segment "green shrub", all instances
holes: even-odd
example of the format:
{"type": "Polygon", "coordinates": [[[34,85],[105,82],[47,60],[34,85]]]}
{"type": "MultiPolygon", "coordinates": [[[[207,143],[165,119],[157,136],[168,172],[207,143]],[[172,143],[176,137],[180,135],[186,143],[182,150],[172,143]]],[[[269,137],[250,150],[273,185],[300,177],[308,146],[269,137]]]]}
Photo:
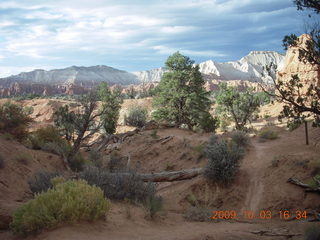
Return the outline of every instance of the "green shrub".
{"type": "Polygon", "coordinates": [[[126,174],[116,173],[112,173],[100,170],[94,167],[87,167],[84,171],[79,174],[80,178],[86,180],[89,184],[98,186],[103,190],[106,197],[113,200],[123,200],[127,199],[136,202],[144,203],[148,197],[154,196],[156,191],[154,183],[146,183],[141,180],[134,172],[129,172],[126,174]]]}
{"type": "Polygon", "coordinates": [[[49,189],[53,187],[52,183],[51,182],[52,179],[58,176],[61,176],[61,174],[56,172],[51,172],[42,171],[35,173],[33,177],[28,180],[28,183],[31,191],[35,194],[45,192],[49,189]]]}
{"type": "Polygon", "coordinates": [[[215,132],[215,131],[219,125],[218,117],[217,119],[215,116],[215,118],[208,112],[204,112],[201,116],[199,122],[198,127],[205,132],[215,132]]]}
{"type": "Polygon", "coordinates": [[[71,169],[72,170],[76,172],[82,171],[84,168],[85,162],[86,164],[86,159],[84,158],[80,152],[79,152],[71,159],[69,159],[69,165],[71,169]]]}
{"type": "Polygon", "coordinates": [[[238,171],[239,167],[239,161],[244,157],[244,152],[243,148],[232,142],[233,141],[229,142],[225,140],[219,140],[217,136],[213,135],[210,139],[206,150],[206,154],[208,158],[208,164],[206,165],[204,175],[210,180],[212,180],[226,184],[230,183],[234,180],[235,176],[238,171]]]}
{"type": "Polygon", "coordinates": [[[151,218],[151,219],[155,219],[154,218],[158,212],[160,212],[163,208],[163,201],[162,197],[153,195],[150,195],[146,200],[144,204],[145,209],[147,213],[147,216],[151,218]]]}
{"type": "Polygon", "coordinates": [[[150,135],[153,139],[158,139],[159,137],[159,135],[157,135],[157,129],[153,129],[150,135]]]}
{"type": "Polygon", "coordinates": [[[305,234],[304,239],[307,240],[319,240],[320,238],[320,226],[318,225],[311,225],[313,226],[309,226],[305,231],[305,234]]]}
{"type": "Polygon", "coordinates": [[[262,129],[259,133],[259,138],[260,142],[263,142],[267,140],[273,140],[278,138],[278,133],[273,130],[269,128],[264,128],[266,129],[262,129]]]}
{"type": "Polygon", "coordinates": [[[241,147],[246,147],[248,146],[250,142],[250,138],[249,137],[245,132],[241,131],[236,131],[232,133],[231,138],[234,143],[241,147]]]}
{"type": "Polygon", "coordinates": [[[147,117],[147,109],[144,108],[140,106],[136,106],[138,107],[131,107],[128,112],[128,114],[125,118],[125,125],[133,126],[138,127],[142,127],[145,125],[147,117]]]}
{"type": "Polygon", "coordinates": [[[99,187],[88,185],[86,181],[82,180],[71,180],[63,183],[59,178],[53,188],[44,193],[36,195],[36,197],[18,208],[14,213],[11,225],[13,232],[17,234],[26,235],[30,233],[37,232],[42,229],[47,229],[58,226],[67,221],[87,220],[92,221],[104,216],[110,208],[110,202],[106,199],[104,197],[103,193],[99,187]]]}
{"type": "Polygon", "coordinates": [[[92,162],[92,163],[95,167],[100,168],[102,167],[102,154],[96,150],[94,149],[92,149],[89,153],[89,161],[92,162]]]}
{"type": "Polygon", "coordinates": [[[23,108],[18,105],[14,104],[9,101],[0,106],[0,132],[8,133],[12,135],[17,139],[20,141],[24,139],[28,134],[27,127],[32,121],[32,120],[28,115],[24,113],[23,108]]]}
{"type": "Polygon", "coordinates": [[[293,131],[301,126],[302,123],[300,122],[288,122],[287,126],[289,130],[289,131],[293,131]]]}
{"type": "Polygon", "coordinates": [[[30,142],[33,149],[44,149],[46,144],[50,143],[54,143],[58,145],[59,146],[65,145],[66,143],[66,141],[60,136],[59,132],[55,127],[51,126],[46,126],[48,127],[41,128],[32,133],[29,137],[30,142]]]}
{"type": "Polygon", "coordinates": [[[190,208],[185,212],[184,217],[187,221],[202,222],[211,221],[211,210],[201,207],[196,206],[190,208]]]}
{"type": "Polygon", "coordinates": [[[196,155],[197,159],[198,162],[202,157],[206,156],[205,155],[205,146],[201,144],[200,144],[198,145],[197,145],[193,147],[192,148],[193,153],[196,155]]]}
{"type": "Polygon", "coordinates": [[[4,158],[2,154],[0,154],[0,169],[4,168],[5,166],[5,162],[4,158]]]}
{"type": "Polygon", "coordinates": [[[115,172],[124,171],[126,167],[123,160],[124,157],[120,155],[120,154],[117,150],[113,150],[110,155],[110,159],[107,165],[107,170],[111,172],[115,172]]]}
{"type": "Polygon", "coordinates": [[[26,152],[24,153],[20,153],[16,156],[16,160],[21,163],[26,165],[30,163],[33,159],[33,157],[30,153],[26,153],[26,152]]]}

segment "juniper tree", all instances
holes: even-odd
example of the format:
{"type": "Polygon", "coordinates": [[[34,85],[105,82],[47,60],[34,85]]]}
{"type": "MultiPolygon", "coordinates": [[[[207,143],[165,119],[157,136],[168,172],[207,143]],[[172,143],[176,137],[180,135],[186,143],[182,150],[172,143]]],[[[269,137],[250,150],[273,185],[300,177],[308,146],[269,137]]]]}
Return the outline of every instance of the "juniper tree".
{"type": "Polygon", "coordinates": [[[216,110],[218,114],[223,114],[224,117],[229,117],[235,122],[236,130],[244,130],[246,124],[250,122],[254,114],[258,109],[264,99],[260,95],[256,94],[250,89],[248,89],[244,92],[240,92],[237,88],[233,87],[229,87],[224,82],[219,85],[219,92],[217,95],[216,99],[218,106],[216,110]]]}
{"type": "Polygon", "coordinates": [[[202,77],[198,65],[194,65],[194,61],[176,51],[172,56],[169,56],[165,64],[167,72],[163,76],[159,84],[155,90],[155,97],[153,102],[155,109],[153,117],[157,120],[173,123],[179,127],[183,124],[186,124],[190,130],[195,126],[203,128],[202,123],[206,117],[206,122],[210,121],[214,126],[215,122],[210,114],[208,118],[208,112],[210,108],[211,102],[209,98],[210,93],[204,89],[205,80],[202,77]]]}

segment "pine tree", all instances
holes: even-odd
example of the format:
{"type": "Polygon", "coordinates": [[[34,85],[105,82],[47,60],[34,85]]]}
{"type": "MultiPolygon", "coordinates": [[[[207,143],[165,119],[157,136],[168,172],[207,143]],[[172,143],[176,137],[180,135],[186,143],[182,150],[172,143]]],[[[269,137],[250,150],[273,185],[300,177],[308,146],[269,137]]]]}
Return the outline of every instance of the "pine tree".
{"type": "Polygon", "coordinates": [[[208,112],[210,108],[211,102],[209,98],[209,93],[204,88],[205,81],[202,76],[199,70],[199,66],[193,64],[195,62],[188,57],[177,52],[170,56],[169,56],[165,64],[167,71],[162,78],[160,83],[155,90],[154,108],[156,109],[152,116],[157,120],[173,123],[179,128],[182,124],[186,124],[190,130],[195,126],[203,128],[203,118],[207,121],[211,121],[214,126],[215,122],[211,115],[208,118],[208,112]]]}

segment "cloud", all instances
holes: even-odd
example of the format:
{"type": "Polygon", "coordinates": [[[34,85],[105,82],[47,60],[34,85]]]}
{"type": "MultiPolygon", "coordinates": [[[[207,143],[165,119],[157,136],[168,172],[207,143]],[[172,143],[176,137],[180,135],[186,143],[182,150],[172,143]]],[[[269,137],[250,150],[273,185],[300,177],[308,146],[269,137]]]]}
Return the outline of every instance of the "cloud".
{"type": "Polygon", "coordinates": [[[17,1],[3,0],[0,4],[0,12],[1,16],[0,25],[0,55],[6,58],[0,62],[1,67],[16,69],[17,65],[21,69],[24,65],[33,66],[50,66],[55,67],[75,65],[93,65],[104,64],[132,71],[148,69],[163,66],[166,57],[178,50],[191,57],[197,62],[201,62],[210,58],[217,61],[226,61],[238,59],[252,50],[281,50],[281,39],[286,34],[295,32],[299,29],[301,17],[293,5],[292,0],[241,0],[165,0],[161,1],[153,0],[93,0],[89,1],[73,0],[39,0],[17,1]]]}

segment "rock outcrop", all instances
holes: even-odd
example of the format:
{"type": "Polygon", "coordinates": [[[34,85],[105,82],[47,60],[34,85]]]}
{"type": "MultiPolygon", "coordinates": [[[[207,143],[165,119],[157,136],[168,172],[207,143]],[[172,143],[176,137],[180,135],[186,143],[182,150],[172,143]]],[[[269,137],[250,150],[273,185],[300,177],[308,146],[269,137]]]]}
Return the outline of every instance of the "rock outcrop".
{"type": "Polygon", "coordinates": [[[305,93],[311,84],[320,87],[320,65],[313,65],[307,62],[303,62],[303,61],[299,59],[299,49],[306,49],[306,42],[311,40],[311,36],[306,34],[302,34],[298,39],[296,46],[291,46],[289,47],[285,57],[283,69],[277,73],[277,81],[281,81],[286,82],[291,80],[293,75],[297,74],[303,85],[303,87],[300,92],[301,94],[305,93]]]}

